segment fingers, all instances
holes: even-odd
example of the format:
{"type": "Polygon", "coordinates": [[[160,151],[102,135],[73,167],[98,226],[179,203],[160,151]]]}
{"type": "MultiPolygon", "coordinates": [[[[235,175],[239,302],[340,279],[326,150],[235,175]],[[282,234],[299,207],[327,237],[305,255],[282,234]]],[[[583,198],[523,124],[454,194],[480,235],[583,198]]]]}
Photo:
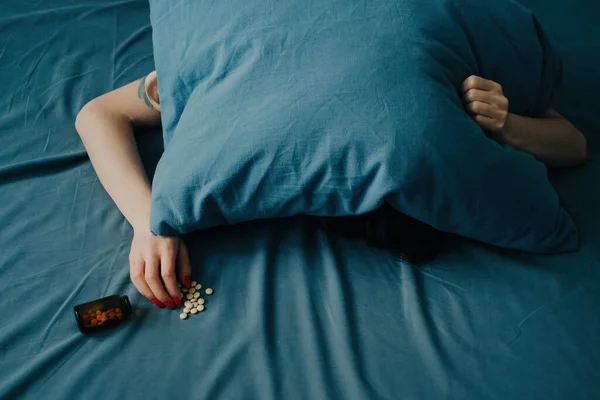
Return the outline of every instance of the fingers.
{"type": "Polygon", "coordinates": [[[472,75],[465,80],[462,85],[462,91],[466,92],[470,89],[475,89],[494,92],[501,94],[503,93],[502,87],[499,83],[479,77],[479,76],[472,75]]]}
{"type": "Polygon", "coordinates": [[[160,259],[158,255],[146,259],[145,268],[145,273],[144,275],[146,282],[154,294],[163,304],[172,309],[175,309],[174,304],[169,295],[166,291],[161,281],[159,270],[159,263],[160,259]]]}
{"type": "Polygon", "coordinates": [[[477,123],[488,132],[500,133],[504,128],[508,114],[509,105],[508,100],[502,93],[501,87],[495,82],[486,80],[479,77],[473,76],[464,81],[463,87],[464,92],[463,99],[467,112],[472,115],[477,123]]]}
{"type": "Polygon", "coordinates": [[[161,301],[157,299],[153,292],[147,284],[145,278],[145,263],[142,257],[130,256],[130,278],[132,282],[138,291],[147,299],[153,303],[160,308],[164,308],[165,306],[161,301]]]}
{"type": "Polygon", "coordinates": [[[189,288],[191,283],[191,263],[190,263],[188,250],[186,245],[181,240],[177,257],[178,259],[178,268],[179,266],[178,272],[179,278],[186,288],[189,288]]]}
{"type": "Polygon", "coordinates": [[[506,117],[507,112],[490,104],[478,101],[475,101],[466,105],[466,107],[468,112],[472,115],[480,115],[495,119],[504,120],[506,117]]]}
{"type": "Polygon", "coordinates": [[[502,95],[495,92],[485,91],[477,89],[469,89],[463,96],[463,101],[466,103],[477,101],[495,105],[499,108],[504,108],[508,109],[508,99],[502,95]]]}
{"type": "Polygon", "coordinates": [[[175,273],[177,252],[173,247],[168,247],[170,248],[163,249],[161,253],[161,265],[160,267],[162,280],[170,297],[173,299],[173,302],[170,301],[166,302],[165,305],[170,308],[174,308],[174,302],[177,307],[181,307],[181,299],[175,273]]]}
{"type": "Polygon", "coordinates": [[[474,118],[477,123],[485,130],[489,132],[499,133],[504,129],[505,121],[491,118],[481,115],[476,115],[474,118]]]}

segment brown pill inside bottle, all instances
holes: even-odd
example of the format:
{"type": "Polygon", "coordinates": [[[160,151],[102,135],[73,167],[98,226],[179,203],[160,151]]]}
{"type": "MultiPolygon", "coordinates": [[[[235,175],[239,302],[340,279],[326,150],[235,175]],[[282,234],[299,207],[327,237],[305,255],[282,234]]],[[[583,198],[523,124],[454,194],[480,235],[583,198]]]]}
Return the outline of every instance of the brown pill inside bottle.
{"type": "Polygon", "coordinates": [[[79,329],[83,333],[91,333],[108,327],[120,325],[124,321],[132,314],[132,306],[127,296],[115,295],[114,295],[74,306],[74,313],[79,329]]]}

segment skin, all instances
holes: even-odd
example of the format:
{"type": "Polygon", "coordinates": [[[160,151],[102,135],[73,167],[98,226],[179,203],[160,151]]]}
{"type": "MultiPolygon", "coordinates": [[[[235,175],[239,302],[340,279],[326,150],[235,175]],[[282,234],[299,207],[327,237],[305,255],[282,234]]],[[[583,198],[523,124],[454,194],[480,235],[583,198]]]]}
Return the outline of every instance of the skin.
{"type": "Polygon", "coordinates": [[[141,294],[160,308],[167,307],[172,309],[181,305],[180,293],[177,284],[177,278],[187,287],[190,283],[191,268],[187,249],[181,238],[156,236],[151,233],[149,226],[151,195],[151,187],[142,165],[134,137],[134,129],[151,127],[160,125],[160,113],[153,108],[143,89],[144,79],[140,79],[95,99],[86,104],[78,115],[75,124],[101,182],[120,210],[134,229],[134,235],[129,256],[131,280],[141,294]]]}
{"type": "MultiPolygon", "coordinates": [[[[191,279],[191,267],[186,246],[179,237],[164,237],[152,235],[149,227],[151,187],[142,165],[133,133],[134,129],[151,127],[160,125],[159,104],[146,96],[146,89],[157,99],[156,72],[140,79],[97,98],[86,104],[77,116],[76,128],[79,133],[101,182],[135,231],[129,256],[131,280],[140,293],[159,307],[175,308],[182,305],[177,280],[189,287],[191,279]]],[[[508,112],[509,100],[505,97],[500,84],[472,75],[463,82],[462,89],[465,108],[489,137],[531,154],[549,166],[567,167],[583,164],[586,160],[586,141],[583,135],[568,121],[550,108],[544,118],[534,119],[513,114],[508,112]]]]}
{"type": "Polygon", "coordinates": [[[504,95],[501,85],[496,82],[484,79],[477,76],[471,76],[464,81],[462,86],[463,100],[466,109],[473,118],[484,130],[488,136],[498,141],[509,145],[517,149],[531,154],[550,167],[570,167],[585,164],[587,157],[587,146],[585,137],[576,127],[558,113],[552,109],[547,110],[544,117],[535,119],[514,114],[509,112],[509,101],[504,95]]]}

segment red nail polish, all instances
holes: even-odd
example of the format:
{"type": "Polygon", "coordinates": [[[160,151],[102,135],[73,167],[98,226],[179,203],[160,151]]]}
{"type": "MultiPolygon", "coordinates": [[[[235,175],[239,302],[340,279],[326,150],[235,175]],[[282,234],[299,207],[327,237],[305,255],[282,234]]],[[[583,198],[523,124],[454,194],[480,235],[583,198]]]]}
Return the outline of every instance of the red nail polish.
{"type": "Polygon", "coordinates": [[[172,301],[168,301],[164,302],[164,305],[168,307],[170,309],[174,309],[175,307],[172,301]]]}
{"type": "Polygon", "coordinates": [[[191,284],[191,276],[187,275],[185,276],[184,277],[184,286],[187,288],[189,288],[191,284]]]}
{"type": "Polygon", "coordinates": [[[181,304],[181,299],[178,297],[174,297],[173,299],[175,303],[178,308],[181,307],[182,303],[181,304]]]}
{"type": "Polygon", "coordinates": [[[158,307],[160,308],[164,308],[166,306],[156,298],[152,298],[154,299],[149,300],[158,307]]]}

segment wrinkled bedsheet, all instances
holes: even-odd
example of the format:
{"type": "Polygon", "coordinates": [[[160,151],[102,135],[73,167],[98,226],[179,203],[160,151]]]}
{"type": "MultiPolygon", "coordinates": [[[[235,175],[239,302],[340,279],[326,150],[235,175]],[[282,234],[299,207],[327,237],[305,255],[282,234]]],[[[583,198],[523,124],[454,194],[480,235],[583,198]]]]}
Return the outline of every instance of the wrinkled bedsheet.
{"type": "MultiPolygon", "coordinates": [[[[384,251],[318,231],[302,218],[258,222],[197,233],[188,237],[195,279],[215,289],[204,313],[181,322],[177,312],[158,309],[141,298],[129,280],[127,259],[133,231],[100,185],[72,124],[77,112],[91,98],[142,76],[154,68],[147,1],[53,0],[30,2],[3,0],[0,13],[0,399],[163,399],[169,397],[235,399],[600,399],[600,140],[600,29],[596,22],[600,5],[584,0],[523,1],[537,12],[564,58],[565,83],[556,108],[573,120],[589,138],[589,161],[587,167],[550,173],[551,179],[581,230],[581,249],[577,253],[544,257],[505,251],[461,239],[435,263],[416,269],[384,251]],[[128,294],[135,308],[133,318],[121,328],[88,337],[79,333],[72,314],[72,305],[115,293],[128,294]]],[[[160,131],[138,134],[139,143],[150,175],[162,150],[160,131]]]]}

